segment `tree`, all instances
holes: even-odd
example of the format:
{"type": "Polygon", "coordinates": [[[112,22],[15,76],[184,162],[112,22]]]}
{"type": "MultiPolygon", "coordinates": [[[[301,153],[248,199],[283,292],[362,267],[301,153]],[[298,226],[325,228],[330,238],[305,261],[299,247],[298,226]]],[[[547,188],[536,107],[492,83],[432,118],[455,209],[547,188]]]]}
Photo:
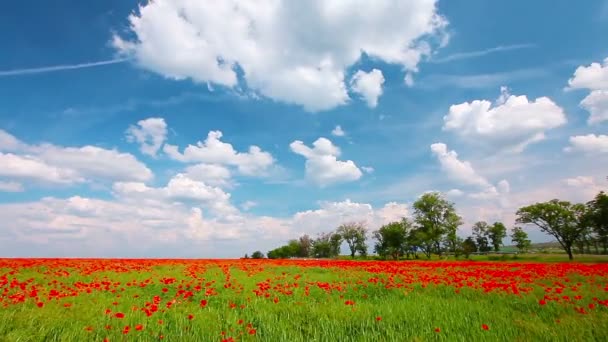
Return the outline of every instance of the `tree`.
{"type": "Polygon", "coordinates": [[[512,230],[511,238],[513,243],[515,243],[516,247],[518,248],[519,252],[524,252],[528,250],[531,244],[531,242],[528,238],[528,234],[520,227],[514,227],[512,230]]]}
{"type": "Polygon", "coordinates": [[[416,224],[416,239],[419,240],[421,249],[429,259],[434,251],[441,255],[441,241],[450,229],[457,228],[460,224],[460,217],[456,214],[453,203],[450,202],[443,198],[441,194],[436,192],[432,192],[423,194],[413,205],[414,211],[414,220],[416,224]]]}
{"type": "Polygon", "coordinates": [[[476,243],[477,249],[480,252],[487,252],[491,250],[488,239],[488,234],[490,227],[487,222],[483,221],[477,221],[473,226],[472,230],[474,239],[476,243]]]}
{"type": "Polygon", "coordinates": [[[260,251],[256,251],[252,253],[251,258],[254,259],[263,259],[265,254],[260,251]]]}
{"type": "Polygon", "coordinates": [[[298,256],[303,258],[307,258],[311,256],[312,250],[312,244],[313,242],[309,235],[305,234],[299,238],[299,247],[298,256]]]}
{"type": "Polygon", "coordinates": [[[457,231],[459,226],[463,224],[461,217],[454,212],[450,213],[446,219],[446,233],[445,240],[447,247],[448,251],[452,252],[457,258],[459,244],[461,239],[457,236],[457,231]]]}
{"type": "Polygon", "coordinates": [[[566,252],[570,260],[573,260],[572,246],[585,230],[586,205],[580,204],[573,204],[567,201],[562,201],[555,199],[547,202],[536,203],[519,209],[516,214],[518,223],[536,225],[542,231],[555,237],[559,243],[566,252]]]}
{"type": "Polygon", "coordinates": [[[364,222],[351,222],[350,223],[346,223],[339,226],[336,231],[347,244],[350,250],[351,254],[351,258],[354,258],[356,253],[358,252],[363,255],[367,253],[367,247],[365,243],[366,239],[367,231],[364,222]]]}
{"type": "Polygon", "coordinates": [[[468,236],[462,243],[462,249],[463,253],[467,259],[469,258],[470,254],[471,254],[477,251],[477,247],[473,238],[474,237],[468,236]]]}
{"type": "Polygon", "coordinates": [[[490,241],[494,248],[494,252],[498,252],[502,244],[502,240],[507,236],[507,230],[503,223],[499,222],[495,222],[492,226],[490,226],[487,232],[488,237],[490,241]]]}
{"type": "Polygon", "coordinates": [[[342,239],[343,240],[341,235],[337,233],[330,233],[329,243],[330,249],[330,257],[336,257],[340,255],[340,247],[342,243],[342,239]]]}
{"type": "Polygon", "coordinates": [[[404,218],[401,222],[394,222],[384,225],[372,233],[377,242],[374,247],[375,252],[383,258],[386,259],[389,255],[392,259],[396,260],[404,254],[408,254],[410,248],[408,238],[413,224],[408,220],[404,218]]]}
{"type": "Polygon", "coordinates": [[[245,254],[244,259],[249,259],[249,258],[248,254],[245,254]]]}
{"type": "Polygon", "coordinates": [[[312,243],[312,255],[317,258],[329,258],[338,256],[340,251],[340,246],[342,242],[341,235],[334,233],[321,233],[312,243]]]}
{"type": "Polygon", "coordinates": [[[588,223],[596,235],[599,243],[602,247],[604,254],[608,253],[608,194],[602,191],[600,191],[593,200],[587,203],[588,215],[588,223]]]}

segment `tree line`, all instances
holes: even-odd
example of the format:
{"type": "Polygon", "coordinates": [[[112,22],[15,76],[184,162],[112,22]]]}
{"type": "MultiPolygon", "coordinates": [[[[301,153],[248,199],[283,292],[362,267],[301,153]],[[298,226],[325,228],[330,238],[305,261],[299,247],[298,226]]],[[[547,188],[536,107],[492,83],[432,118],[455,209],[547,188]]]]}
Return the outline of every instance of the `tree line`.
{"type": "MultiPolygon", "coordinates": [[[[472,253],[493,251],[498,252],[508,234],[507,227],[501,222],[488,223],[484,221],[476,222],[472,227],[472,235],[465,238],[458,236],[458,229],[463,223],[462,218],[457,214],[453,203],[444,198],[438,191],[423,194],[413,205],[412,218],[403,218],[399,221],[386,224],[370,234],[365,222],[351,222],[342,224],[332,232],[319,234],[315,239],[306,234],[297,239],[291,240],[285,245],[267,252],[267,257],[272,259],[291,258],[332,258],[339,256],[341,245],[346,241],[351,257],[368,255],[367,239],[371,236],[374,241],[374,252],[384,259],[418,258],[422,255],[430,259],[433,254],[441,256],[446,254],[468,258],[472,253]]],[[[553,236],[572,260],[574,251],[584,253],[608,254],[608,195],[601,191],[588,203],[573,203],[556,199],[522,207],[516,213],[516,223],[537,227],[543,232],[553,236]]],[[[526,231],[520,225],[511,229],[510,236],[517,249],[521,252],[527,251],[531,244],[526,231]]],[[[259,251],[252,253],[252,258],[263,258],[264,254],[259,251]]]]}

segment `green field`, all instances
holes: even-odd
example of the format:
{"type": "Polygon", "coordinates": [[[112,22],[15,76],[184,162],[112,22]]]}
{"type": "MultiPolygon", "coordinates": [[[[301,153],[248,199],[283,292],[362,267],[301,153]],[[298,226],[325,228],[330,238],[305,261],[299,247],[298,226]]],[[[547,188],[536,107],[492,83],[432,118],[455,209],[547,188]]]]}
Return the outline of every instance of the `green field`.
{"type": "Polygon", "coordinates": [[[238,260],[0,260],[0,341],[358,341],[605,341],[608,328],[608,266],[603,264],[422,261],[391,262],[306,260],[302,261],[238,260]]]}

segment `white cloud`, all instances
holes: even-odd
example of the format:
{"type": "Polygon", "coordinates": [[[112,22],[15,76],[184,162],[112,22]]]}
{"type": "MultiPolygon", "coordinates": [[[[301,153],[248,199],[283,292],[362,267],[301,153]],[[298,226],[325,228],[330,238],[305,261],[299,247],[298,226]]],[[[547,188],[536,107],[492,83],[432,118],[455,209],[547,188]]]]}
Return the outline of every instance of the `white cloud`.
{"type": "Polygon", "coordinates": [[[91,180],[104,179],[115,181],[123,180],[127,181],[131,180],[136,181],[147,181],[153,179],[153,172],[129,153],[123,153],[114,149],[110,150],[94,146],[74,147],[62,147],[46,144],[32,149],[41,159],[48,163],[73,170],[84,177],[91,180]]]}
{"type": "Polygon", "coordinates": [[[0,153],[0,176],[18,179],[32,180],[49,183],[68,184],[78,182],[83,182],[84,180],[78,173],[73,170],[52,166],[39,159],[32,156],[21,156],[10,153],[0,153]]]}
{"type": "Polygon", "coordinates": [[[23,192],[24,190],[23,186],[21,183],[15,182],[10,182],[0,181],[0,192],[23,192]]]}
{"type": "Polygon", "coordinates": [[[299,212],[287,218],[276,218],[264,216],[254,216],[237,213],[231,221],[219,219],[211,212],[205,211],[207,204],[196,205],[174,202],[172,198],[161,198],[156,201],[149,201],[143,206],[141,202],[142,194],[122,193],[114,200],[103,200],[74,196],[66,199],[54,198],[44,198],[38,201],[24,203],[0,204],[0,221],[6,223],[1,227],[3,235],[10,234],[15,249],[2,251],[9,255],[50,256],[63,255],[62,249],[71,246],[69,256],[122,257],[132,256],[201,257],[238,257],[253,249],[268,250],[302,234],[314,236],[320,232],[328,232],[346,221],[366,221],[371,231],[381,225],[409,215],[406,204],[391,202],[380,208],[374,208],[369,204],[353,202],[349,200],[341,202],[323,202],[319,209],[299,212]]]}
{"type": "Polygon", "coordinates": [[[333,145],[331,141],[325,138],[319,138],[313,144],[313,148],[308,147],[301,141],[295,141],[290,144],[290,148],[294,153],[302,155],[306,158],[305,168],[307,178],[316,184],[322,187],[336,183],[354,181],[359,179],[362,175],[361,171],[352,160],[344,161],[336,160],[340,153],[338,146],[333,145]]]}
{"type": "MultiPolygon", "coordinates": [[[[448,177],[462,185],[467,185],[481,190],[469,193],[468,196],[475,199],[489,199],[500,198],[501,196],[510,192],[510,185],[507,180],[502,180],[498,182],[496,186],[492,185],[487,179],[479,174],[468,161],[462,161],[458,158],[458,154],[454,151],[448,151],[447,146],[442,143],[436,143],[431,145],[431,150],[439,160],[443,170],[447,173],[448,177]]],[[[453,189],[445,193],[449,196],[454,197],[459,197],[465,194],[461,189],[453,189]]]]}
{"type": "Polygon", "coordinates": [[[567,187],[568,185],[570,191],[575,191],[581,194],[583,201],[587,201],[592,199],[598,193],[603,190],[605,191],[605,187],[600,186],[596,181],[594,177],[590,176],[578,176],[564,179],[563,182],[567,187]]]}
{"type": "Polygon", "coordinates": [[[568,87],[572,89],[606,90],[608,90],[608,58],[606,58],[602,64],[594,62],[587,66],[579,66],[575,71],[573,77],[568,80],[568,87]]]}
{"type": "Polygon", "coordinates": [[[185,169],[185,173],[188,178],[198,181],[201,181],[205,183],[213,186],[224,187],[230,187],[233,185],[231,179],[231,173],[229,169],[221,165],[213,164],[206,164],[203,163],[189,166],[185,169]]]}
{"type": "Polygon", "coordinates": [[[608,120],[608,58],[605,58],[603,65],[597,63],[593,63],[588,66],[579,66],[576,70],[572,78],[569,79],[567,89],[588,89],[592,92],[580,102],[580,106],[590,113],[588,120],[589,125],[597,124],[608,120]]]}
{"type": "Polygon", "coordinates": [[[339,124],[332,130],[331,134],[335,136],[341,137],[346,135],[346,133],[339,124]]]}
{"type": "Polygon", "coordinates": [[[366,102],[368,107],[373,108],[377,107],[378,99],[383,93],[382,86],[385,80],[381,71],[377,69],[374,69],[367,73],[359,69],[353,76],[350,83],[352,91],[361,95],[366,102]]]}
{"type": "Polygon", "coordinates": [[[246,86],[262,95],[279,101],[301,105],[309,111],[327,110],[347,102],[349,98],[344,81],[344,71],[357,62],[363,53],[377,60],[401,66],[405,71],[416,72],[421,59],[431,54],[434,46],[442,46],[447,36],[443,30],[448,22],[437,14],[436,0],[419,0],[403,2],[390,1],[347,3],[340,1],[312,1],[300,2],[271,0],[252,3],[239,1],[211,2],[200,2],[184,0],[158,0],[140,6],[138,12],[129,16],[131,40],[114,35],[113,44],[122,54],[134,58],[139,66],[173,79],[190,79],[203,84],[212,83],[234,88],[239,82],[237,68],[241,69],[246,86]]]}
{"type": "Polygon", "coordinates": [[[166,139],[167,135],[167,126],[163,118],[149,118],[144,120],[140,120],[136,125],[131,125],[126,132],[127,140],[130,142],[137,142],[140,146],[140,151],[145,154],[155,157],[166,139]]]}
{"type": "Polygon", "coordinates": [[[193,180],[182,174],[177,174],[169,180],[168,184],[162,188],[157,188],[149,187],[142,183],[136,182],[118,182],[113,185],[113,191],[116,196],[124,200],[134,200],[135,202],[146,201],[146,203],[153,202],[173,201],[187,203],[201,203],[210,210],[215,215],[227,220],[238,214],[238,210],[230,204],[230,194],[223,191],[222,189],[208,185],[203,182],[193,180]]]}
{"type": "Polygon", "coordinates": [[[176,145],[165,144],[163,149],[166,154],[173,159],[184,162],[193,162],[235,166],[241,174],[253,176],[260,175],[264,175],[274,163],[274,159],[270,153],[263,151],[257,146],[250,146],[248,152],[237,152],[231,144],[220,141],[223,135],[221,131],[210,131],[204,142],[198,141],[196,145],[189,145],[185,148],[183,153],[180,153],[176,145]]]}
{"type": "Polygon", "coordinates": [[[20,141],[15,137],[9,133],[1,129],[0,130],[0,151],[15,151],[23,148],[23,143],[20,141]]]}
{"type": "Polygon", "coordinates": [[[382,208],[374,209],[370,204],[354,202],[348,199],[341,202],[321,202],[319,209],[313,210],[309,210],[296,213],[290,221],[290,225],[299,231],[296,232],[300,234],[306,233],[313,235],[317,233],[328,232],[343,223],[348,222],[366,222],[370,230],[378,229],[381,225],[400,220],[404,217],[409,217],[408,206],[403,203],[392,202],[385,204],[382,208]]]}
{"type": "Polygon", "coordinates": [[[0,171],[0,175],[19,179],[24,178],[43,182],[68,184],[89,181],[147,181],[153,178],[152,172],[132,155],[127,153],[122,153],[114,149],[111,150],[89,145],[81,147],[63,147],[46,143],[37,145],[30,145],[20,141],[10,134],[0,130],[0,139],[5,143],[0,149],[12,151],[14,153],[0,154],[4,166],[0,171]]]}
{"type": "Polygon", "coordinates": [[[593,177],[585,176],[576,176],[578,177],[568,178],[564,180],[564,181],[566,185],[576,187],[587,186],[596,184],[595,183],[593,177]]]}
{"type": "Polygon", "coordinates": [[[366,166],[362,166],[361,169],[365,172],[369,174],[373,173],[376,170],[372,167],[366,166]]]}
{"type": "Polygon", "coordinates": [[[599,123],[604,121],[608,121],[608,90],[594,90],[586,97],[580,102],[581,107],[588,111],[590,115],[587,122],[591,125],[599,123]]]}
{"type": "Polygon", "coordinates": [[[450,106],[449,113],[445,116],[443,130],[452,131],[464,138],[482,144],[489,144],[506,148],[514,152],[521,152],[530,144],[543,140],[546,131],[564,125],[567,120],[563,110],[547,97],[540,97],[533,101],[529,101],[526,96],[516,96],[508,94],[503,87],[498,103],[493,106],[489,100],[477,100],[450,106]]]}
{"type": "Polygon", "coordinates": [[[601,135],[590,134],[586,135],[578,136],[573,136],[569,139],[571,146],[565,148],[564,150],[567,152],[581,152],[590,154],[601,153],[608,153],[608,135],[601,135]]]}
{"type": "Polygon", "coordinates": [[[462,161],[458,159],[458,155],[454,150],[448,152],[447,145],[440,143],[435,143],[431,145],[431,150],[438,159],[443,169],[450,178],[463,184],[484,187],[490,186],[490,183],[483,177],[476,172],[468,161],[462,161]]]}
{"type": "Polygon", "coordinates": [[[258,203],[254,201],[246,201],[241,204],[241,208],[246,211],[248,211],[254,207],[258,205],[258,203]]]}
{"type": "Polygon", "coordinates": [[[409,72],[404,76],[404,82],[406,86],[411,87],[414,85],[413,73],[409,72]]]}
{"type": "Polygon", "coordinates": [[[464,195],[464,193],[462,190],[458,189],[451,189],[445,193],[449,197],[460,197],[464,195]]]}

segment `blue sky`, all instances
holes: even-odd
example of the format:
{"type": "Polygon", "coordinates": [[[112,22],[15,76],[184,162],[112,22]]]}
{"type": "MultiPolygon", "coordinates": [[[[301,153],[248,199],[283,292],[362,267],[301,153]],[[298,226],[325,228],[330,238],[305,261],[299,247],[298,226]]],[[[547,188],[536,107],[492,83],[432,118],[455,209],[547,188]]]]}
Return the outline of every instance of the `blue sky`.
{"type": "MultiPolygon", "coordinates": [[[[608,32],[608,1],[594,1],[576,5],[569,1],[531,2],[444,1],[418,0],[406,3],[383,1],[353,7],[341,1],[284,2],[196,5],[183,1],[144,3],[111,0],[96,4],[68,1],[42,4],[25,1],[9,4],[0,18],[0,190],[0,237],[2,256],[140,256],[237,257],[256,249],[267,250],[303,233],[315,235],[349,220],[366,220],[370,229],[410,214],[410,204],[425,191],[441,191],[454,203],[465,221],[460,234],[466,237],[473,222],[501,220],[512,226],[517,207],[557,197],[574,201],[586,201],[605,186],[608,163],[608,43],[602,32],[608,32]]],[[[545,241],[550,238],[530,227],[532,240],[545,241]]]]}

